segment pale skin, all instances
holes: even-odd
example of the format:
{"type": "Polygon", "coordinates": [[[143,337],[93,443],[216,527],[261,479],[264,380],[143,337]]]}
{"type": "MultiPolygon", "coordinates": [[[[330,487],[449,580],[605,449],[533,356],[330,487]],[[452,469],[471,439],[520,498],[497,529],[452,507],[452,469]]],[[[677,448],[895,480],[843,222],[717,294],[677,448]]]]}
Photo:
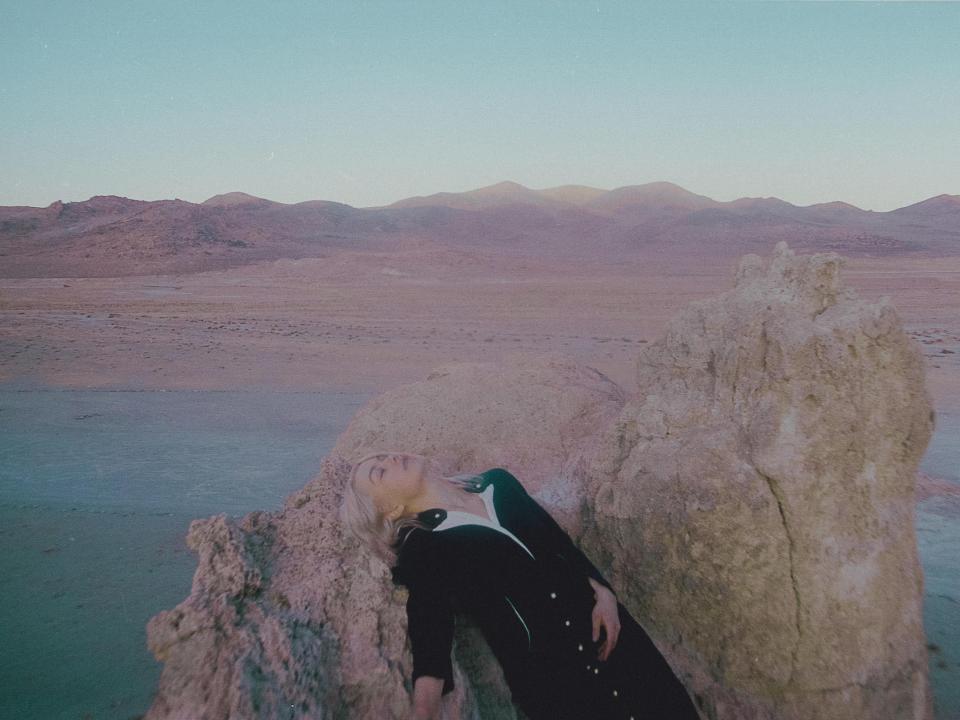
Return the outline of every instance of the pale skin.
{"type": "MultiPolygon", "coordinates": [[[[403,452],[387,452],[365,459],[356,471],[356,489],[370,496],[382,516],[395,520],[401,517],[414,515],[431,508],[466,511],[490,519],[482,499],[477,495],[465,493],[443,480],[441,474],[427,456],[403,452]]],[[[604,662],[615,648],[620,629],[617,599],[613,592],[592,578],[588,579],[595,592],[595,605],[592,613],[593,641],[599,640],[601,626],[606,631],[606,638],[598,649],[598,659],[604,662]]],[[[413,698],[413,720],[436,720],[440,719],[443,679],[429,676],[420,676],[415,683],[413,698]]]]}

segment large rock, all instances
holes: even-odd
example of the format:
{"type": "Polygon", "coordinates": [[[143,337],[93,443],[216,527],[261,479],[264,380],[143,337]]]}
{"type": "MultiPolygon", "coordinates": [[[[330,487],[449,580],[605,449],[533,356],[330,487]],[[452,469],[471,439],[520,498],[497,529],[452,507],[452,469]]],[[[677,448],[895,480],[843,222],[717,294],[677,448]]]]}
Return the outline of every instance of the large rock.
{"type": "MultiPolygon", "coordinates": [[[[625,391],[598,372],[560,357],[514,356],[510,361],[451,364],[435,369],[426,380],[392,389],[359,411],[310,483],[276,513],[250,513],[238,523],[222,515],[192,523],[188,539],[200,560],[190,597],[148,623],[149,648],[166,664],[149,718],[407,718],[410,664],[402,590],[393,586],[387,568],[344,535],[335,515],[351,460],[373,449],[405,449],[433,456],[448,473],[505,465],[519,477],[596,561],[698,699],[706,717],[719,719],[895,718],[930,720],[931,708],[921,616],[921,577],[912,522],[916,466],[931,435],[933,417],[921,360],[888,302],[862,303],[839,285],[839,256],[796,257],[780,242],[769,265],[753,254],[741,259],[732,291],[688,307],[638,360],[637,388],[625,391]]],[[[517,718],[495,661],[475,627],[460,619],[454,649],[457,688],[448,698],[450,718],[517,718]]]]}
{"type": "Polygon", "coordinates": [[[692,303],[670,323],[664,336],[644,351],[637,362],[637,391],[615,424],[605,430],[593,463],[584,472],[596,519],[587,543],[610,550],[603,557],[634,611],[658,637],[679,651],[677,657],[701,693],[709,695],[714,717],[790,719],[930,718],[931,712],[922,611],[922,579],[914,526],[914,498],[917,466],[932,433],[934,414],[925,385],[922,355],[905,333],[887,297],[875,304],[860,301],[840,283],[841,258],[833,253],[798,258],[781,242],[768,265],[755,255],[744,256],[735,273],[735,288],[714,299],[692,303]]]}

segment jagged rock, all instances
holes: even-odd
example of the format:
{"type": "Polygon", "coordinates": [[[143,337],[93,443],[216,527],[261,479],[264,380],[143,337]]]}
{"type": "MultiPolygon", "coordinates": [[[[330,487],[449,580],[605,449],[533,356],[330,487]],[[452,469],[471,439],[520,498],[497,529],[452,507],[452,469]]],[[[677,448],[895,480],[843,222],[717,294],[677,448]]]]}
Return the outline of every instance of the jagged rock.
{"type": "Polygon", "coordinates": [[[155,700],[146,717],[200,720],[226,718],[299,717],[330,699],[330,678],[335,676],[337,649],[327,633],[303,609],[292,609],[279,587],[266,592],[265,579],[279,549],[270,540],[275,528],[262,522],[267,513],[250,513],[240,527],[224,514],[190,523],[187,544],[198,553],[200,560],[190,596],[173,610],[163,611],[149,620],[147,627],[148,645],[155,657],[165,663],[155,700]]]}
{"type": "MultiPolygon", "coordinates": [[[[404,449],[433,456],[448,473],[506,465],[576,538],[605,573],[705,708],[705,716],[719,720],[893,719],[930,720],[932,715],[921,614],[922,581],[912,521],[916,468],[932,432],[933,416],[921,358],[888,302],[864,303],[839,284],[841,258],[831,253],[798,258],[781,242],[769,262],[746,255],[736,269],[732,291],[690,305],[637,360],[637,388],[627,393],[597,371],[557,356],[516,355],[508,361],[449,364],[436,369],[424,380],[387,391],[358,412],[309,485],[289,497],[282,512],[248,514],[239,524],[221,515],[192,523],[188,539],[200,560],[190,597],[148,623],[149,648],[166,664],[149,718],[406,718],[409,711],[409,672],[402,588],[392,586],[388,569],[345,537],[335,514],[351,460],[373,449],[404,449]]],[[[454,651],[457,688],[448,698],[450,718],[516,718],[498,667],[475,627],[460,621],[454,651]]]]}

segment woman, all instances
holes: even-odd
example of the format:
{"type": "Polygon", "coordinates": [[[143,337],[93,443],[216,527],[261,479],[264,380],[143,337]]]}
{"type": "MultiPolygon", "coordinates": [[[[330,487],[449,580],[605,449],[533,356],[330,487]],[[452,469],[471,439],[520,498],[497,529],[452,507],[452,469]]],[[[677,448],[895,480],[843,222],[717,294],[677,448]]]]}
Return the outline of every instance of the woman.
{"type": "Polygon", "coordinates": [[[401,452],[369,454],[354,464],[342,507],[343,522],[391,567],[394,582],[408,587],[407,614],[411,648],[414,718],[438,718],[442,696],[454,689],[451,655],[455,614],[460,611],[473,617],[501,666],[514,703],[532,720],[699,720],[689,695],[648,636],[617,599],[611,585],[575,545],[567,534],[507,470],[497,467],[476,475],[443,476],[426,456],[401,452]]]}

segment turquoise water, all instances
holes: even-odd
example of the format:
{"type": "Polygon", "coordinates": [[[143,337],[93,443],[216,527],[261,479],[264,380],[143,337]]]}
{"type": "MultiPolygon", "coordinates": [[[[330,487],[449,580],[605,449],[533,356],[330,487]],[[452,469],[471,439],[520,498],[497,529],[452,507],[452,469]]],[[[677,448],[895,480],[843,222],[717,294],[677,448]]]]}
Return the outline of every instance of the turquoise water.
{"type": "MultiPolygon", "coordinates": [[[[174,607],[188,595],[197,558],[183,542],[190,520],[222,512],[238,517],[254,509],[280,509],[284,498],[311,479],[337,436],[367,396],[326,393],[65,390],[0,384],[0,570],[6,596],[0,613],[0,717],[27,720],[131,720],[147,712],[162,667],[147,651],[145,624],[158,611],[174,607]]],[[[960,710],[960,499],[932,498],[917,505],[918,544],[925,575],[925,619],[938,720],[958,720],[960,710]]],[[[938,413],[936,432],[921,466],[924,471],[960,483],[960,414],[938,413]]]]}
{"type": "Polygon", "coordinates": [[[237,517],[256,509],[280,509],[285,497],[313,478],[340,431],[367,398],[335,393],[144,391],[97,391],[18,387],[0,384],[0,569],[5,595],[0,616],[0,717],[27,720],[128,720],[142,716],[150,705],[162,666],[147,650],[145,624],[151,616],[182,601],[189,593],[197,559],[184,540],[190,520],[222,512],[237,517]]]}
{"type": "Polygon", "coordinates": [[[124,511],[182,513],[196,517],[222,512],[238,517],[254,509],[279,509],[285,496],[302,486],[318,470],[319,462],[361,402],[359,397],[332,393],[222,392],[166,391],[8,390],[0,383],[0,453],[0,503],[94,512],[124,511]]]}
{"type": "MultiPolygon", "coordinates": [[[[960,496],[928,498],[917,505],[917,527],[918,549],[924,570],[924,622],[928,641],[930,673],[937,720],[960,720],[960,496]]],[[[960,485],[960,413],[937,412],[935,435],[921,464],[921,470],[960,485]]]]}

